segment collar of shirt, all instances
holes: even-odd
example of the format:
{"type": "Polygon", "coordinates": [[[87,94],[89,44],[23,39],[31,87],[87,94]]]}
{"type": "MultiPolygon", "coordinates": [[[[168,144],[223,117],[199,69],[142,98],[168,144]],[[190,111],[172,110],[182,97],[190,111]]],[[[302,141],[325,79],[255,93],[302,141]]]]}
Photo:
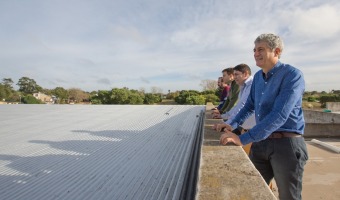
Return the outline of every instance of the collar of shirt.
{"type": "MultiPolygon", "coordinates": [[[[245,87],[246,88],[247,86],[251,86],[251,85],[253,81],[253,76],[249,76],[246,80],[243,85],[240,86],[240,91],[243,91],[245,87]]],[[[241,92],[240,93],[241,95],[241,92]]]]}
{"type": "Polygon", "coordinates": [[[251,85],[253,80],[253,76],[249,76],[246,80],[244,84],[242,85],[246,86],[250,84],[251,85]]]}
{"type": "Polygon", "coordinates": [[[279,70],[282,63],[279,61],[278,61],[270,71],[269,70],[267,74],[266,75],[263,71],[262,73],[264,80],[268,80],[270,78],[279,70]]]}

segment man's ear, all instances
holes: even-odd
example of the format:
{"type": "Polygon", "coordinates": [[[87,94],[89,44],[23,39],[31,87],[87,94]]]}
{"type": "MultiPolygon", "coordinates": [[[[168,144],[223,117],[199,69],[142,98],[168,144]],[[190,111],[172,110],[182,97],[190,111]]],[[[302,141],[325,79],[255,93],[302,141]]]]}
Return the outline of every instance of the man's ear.
{"type": "Polygon", "coordinates": [[[274,51],[275,56],[280,57],[281,53],[281,49],[280,48],[276,48],[274,51]]]}

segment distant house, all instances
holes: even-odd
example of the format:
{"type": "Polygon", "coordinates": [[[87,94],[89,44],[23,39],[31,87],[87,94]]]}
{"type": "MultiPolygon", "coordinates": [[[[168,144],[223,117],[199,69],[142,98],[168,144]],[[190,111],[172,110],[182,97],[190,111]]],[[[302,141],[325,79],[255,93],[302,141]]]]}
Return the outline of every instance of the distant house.
{"type": "Polygon", "coordinates": [[[33,96],[37,99],[45,103],[54,103],[54,101],[53,97],[40,92],[36,93],[33,93],[33,96]]]}

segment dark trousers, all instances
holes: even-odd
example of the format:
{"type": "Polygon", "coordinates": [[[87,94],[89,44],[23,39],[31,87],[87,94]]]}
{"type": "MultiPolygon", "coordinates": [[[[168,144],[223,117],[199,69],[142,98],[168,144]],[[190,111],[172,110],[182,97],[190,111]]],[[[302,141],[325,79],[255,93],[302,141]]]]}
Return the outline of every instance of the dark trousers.
{"type": "Polygon", "coordinates": [[[293,137],[289,138],[280,138],[266,139],[262,141],[253,143],[251,148],[250,155],[251,160],[268,185],[274,177],[278,188],[279,196],[280,200],[296,200],[301,199],[302,183],[302,179],[304,170],[304,166],[308,159],[308,155],[306,145],[303,137],[293,137]]]}

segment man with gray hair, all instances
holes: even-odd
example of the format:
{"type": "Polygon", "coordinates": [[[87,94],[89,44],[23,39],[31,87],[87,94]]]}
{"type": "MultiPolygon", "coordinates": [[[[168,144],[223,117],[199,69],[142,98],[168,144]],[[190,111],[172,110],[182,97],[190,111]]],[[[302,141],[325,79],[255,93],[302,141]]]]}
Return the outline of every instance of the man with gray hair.
{"type": "Polygon", "coordinates": [[[274,177],[277,184],[280,199],[285,199],[290,200],[301,199],[302,183],[302,178],[305,164],[308,159],[308,155],[306,146],[303,136],[305,125],[302,108],[302,98],[305,86],[304,78],[302,72],[296,68],[290,65],[282,63],[279,61],[283,48],[283,42],[279,36],[272,34],[262,34],[255,39],[254,57],[257,64],[262,70],[258,71],[254,76],[253,82],[249,96],[244,106],[237,115],[233,118],[225,129],[225,133],[221,135],[220,142],[224,145],[231,142],[241,146],[253,142],[249,156],[251,160],[264,179],[269,184],[274,177]],[[239,136],[231,132],[246,120],[255,111],[256,125],[247,132],[239,136]]]}

